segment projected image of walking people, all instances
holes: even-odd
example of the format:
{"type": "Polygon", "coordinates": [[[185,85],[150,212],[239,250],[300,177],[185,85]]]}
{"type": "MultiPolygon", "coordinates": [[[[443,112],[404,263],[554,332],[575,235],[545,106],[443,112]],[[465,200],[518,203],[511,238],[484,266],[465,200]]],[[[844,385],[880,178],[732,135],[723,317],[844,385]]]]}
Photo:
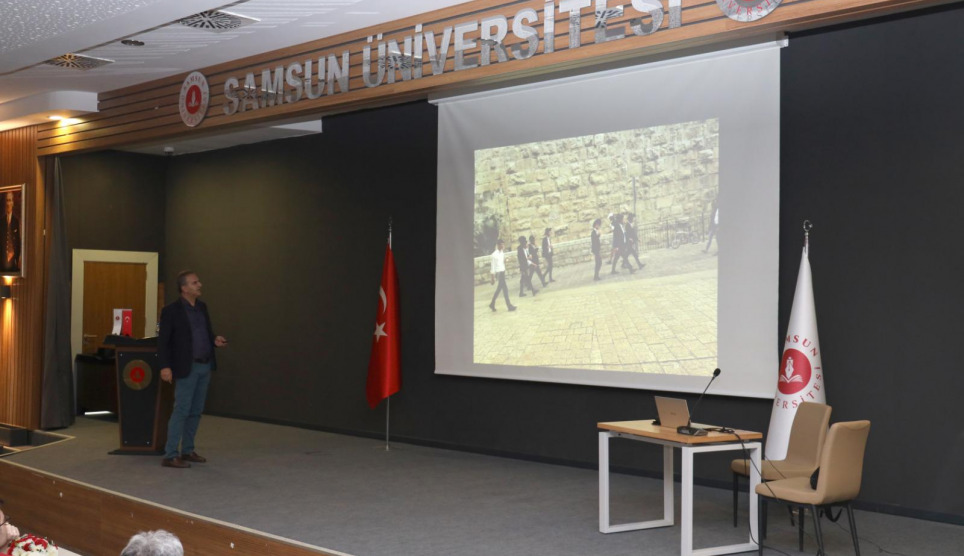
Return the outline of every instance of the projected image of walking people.
{"type": "Polygon", "coordinates": [[[717,257],[707,257],[703,251],[708,244],[719,181],[719,121],[712,119],[475,151],[474,225],[476,230],[472,363],[482,364],[700,376],[717,364],[717,257]],[[516,257],[506,257],[502,243],[493,250],[492,237],[514,237],[516,257]],[[503,284],[518,280],[518,302],[514,307],[503,284]]]}

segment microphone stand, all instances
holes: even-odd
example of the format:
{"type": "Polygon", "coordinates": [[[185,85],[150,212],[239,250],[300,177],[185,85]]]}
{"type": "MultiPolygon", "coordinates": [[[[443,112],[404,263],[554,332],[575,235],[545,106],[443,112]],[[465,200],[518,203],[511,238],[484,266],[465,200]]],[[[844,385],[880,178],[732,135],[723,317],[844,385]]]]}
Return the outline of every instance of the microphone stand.
{"type": "Polygon", "coordinates": [[[704,429],[692,426],[692,416],[695,415],[706,392],[715,379],[721,374],[721,370],[718,367],[714,372],[711,379],[702,392],[690,415],[687,425],[682,425],[677,428],[677,433],[680,434],[690,436],[705,436],[709,433],[704,429]]]}

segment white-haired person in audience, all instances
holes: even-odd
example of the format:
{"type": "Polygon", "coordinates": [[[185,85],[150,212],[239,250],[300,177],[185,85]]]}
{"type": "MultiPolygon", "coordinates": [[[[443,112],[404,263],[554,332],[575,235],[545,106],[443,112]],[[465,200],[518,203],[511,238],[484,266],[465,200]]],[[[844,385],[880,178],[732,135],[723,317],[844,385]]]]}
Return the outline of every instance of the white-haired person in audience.
{"type": "Polygon", "coordinates": [[[184,552],[182,544],[176,536],[164,530],[158,530],[156,531],[140,532],[132,537],[127,545],[122,551],[120,556],[183,556],[184,552]]]}
{"type": "Polygon", "coordinates": [[[20,535],[18,528],[11,524],[9,518],[4,513],[2,509],[3,501],[0,499],[0,551],[4,550],[10,542],[18,538],[20,535]]]}

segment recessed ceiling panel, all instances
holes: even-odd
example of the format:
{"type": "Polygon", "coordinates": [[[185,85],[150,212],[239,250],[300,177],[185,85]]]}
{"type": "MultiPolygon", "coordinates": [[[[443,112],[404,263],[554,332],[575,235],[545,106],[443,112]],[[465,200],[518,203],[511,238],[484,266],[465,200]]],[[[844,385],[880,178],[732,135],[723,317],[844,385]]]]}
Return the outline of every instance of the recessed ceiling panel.
{"type": "Polygon", "coordinates": [[[153,4],[160,4],[163,0],[26,0],[0,0],[0,54],[27,46],[73,30],[116,17],[153,4]]]}

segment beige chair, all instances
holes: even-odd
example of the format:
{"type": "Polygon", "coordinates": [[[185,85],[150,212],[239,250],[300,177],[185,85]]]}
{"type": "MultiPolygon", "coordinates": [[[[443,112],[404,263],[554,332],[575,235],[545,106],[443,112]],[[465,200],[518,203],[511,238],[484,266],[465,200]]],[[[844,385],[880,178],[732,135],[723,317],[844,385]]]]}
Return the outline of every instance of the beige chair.
{"type": "MultiPolygon", "coordinates": [[[[794,417],[788,441],[786,459],[773,461],[765,460],[760,470],[762,481],[768,481],[797,477],[810,477],[818,465],[829,425],[832,408],[824,403],[805,402],[800,405],[794,417]]],[[[733,511],[734,527],[738,526],[737,519],[738,497],[740,489],[740,477],[750,477],[750,463],[748,459],[736,459],[730,464],[733,475],[733,511]]]]}
{"type": "MultiPolygon", "coordinates": [[[[871,423],[867,420],[836,423],[831,427],[821,456],[816,488],[812,488],[810,476],[776,480],[759,484],[755,489],[762,505],[758,516],[761,540],[765,535],[765,525],[766,501],[775,500],[800,508],[801,532],[803,511],[809,507],[813,519],[816,539],[819,547],[818,556],[825,554],[818,509],[825,509],[829,516],[829,509],[834,506],[844,506],[847,511],[851,534],[856,555],[860,556],[859,545],[851,501],[856,498],[860,490],[865,449],[871,423]]],[[[763,543],[759,542],[759,554],[763,555],[763,543]]]]}

